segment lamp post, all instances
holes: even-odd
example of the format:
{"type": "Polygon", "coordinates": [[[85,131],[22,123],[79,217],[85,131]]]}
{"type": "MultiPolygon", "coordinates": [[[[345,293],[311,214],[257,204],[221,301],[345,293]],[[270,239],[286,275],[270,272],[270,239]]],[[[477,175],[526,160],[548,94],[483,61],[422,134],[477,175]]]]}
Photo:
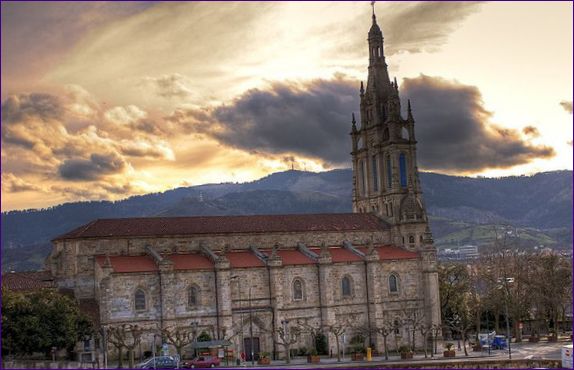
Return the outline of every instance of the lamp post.
{"type": "Polygon", "coordinates": [[[506,324],[508,343],[507,342],[508,347],[508,351],[509,359],[512,359],[511,346],[510,326],[509,323],[508,302],[510,294],[508,284],[514,282],[514,277],[506,277],[504,278],[498,279],[499,284],[499,288],[504,288],[505,292],[505,308],[506,324]]]}
{"type": "MultiPolygon", "coordinates": [[[[242,307],[241,290],[240,278],[238,275],[234,275],[230,277],[230,280],[237,280],[239,300],[240,320],[241,327],[240,330],[240,334],[241,342],[239,348],[240,351],[244,353],[245,351],[244,335],[243,331],[244,325],[244,319],[242,307]]],[[[240,357],[241,359],[241,355],[240,353],[240,357]]]]}
{"type": "Polygon", "coordinates": [[[251,295],[251,285],[249,288],[248,300],[249,308],[250,329],[250,343],[251,361],[253,367],[254,365],[254,350],[253,345],[254,347],[253,334],[253,321],[252,316],[251,295]]]}
{"type": "Polygon", "coordinates": [[[193,341],[194,345],[194,355],[196,358],[197,354],[197,349],[196,347],[197,343],[197,339],[198,327],[199,323],[196,321],[192,321],[190,324],[192,328],[193,341]]]}

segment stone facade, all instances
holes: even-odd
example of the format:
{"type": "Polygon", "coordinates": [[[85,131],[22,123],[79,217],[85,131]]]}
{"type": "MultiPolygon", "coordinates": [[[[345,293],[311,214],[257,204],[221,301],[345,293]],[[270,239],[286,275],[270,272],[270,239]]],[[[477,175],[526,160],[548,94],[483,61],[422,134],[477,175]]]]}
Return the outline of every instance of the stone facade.
{"type": "MultiPolygon", "coordinates": [[[[361,88],[361,128],[357,128],[354,116],[352,125],[354,185],[353,198],[353,214],[328,215],[255,216],[98,220],[55,239],[47,264],[58,286],[72,289],[78,299],[98,302],[101,327],[133,322],[148,329],[143,342],[144,351],[150,348],[154,333],[166,328],[197,326],[198,331],[206,331],[215,339],[230,339],[236,350],[243,350],[247,338],[257,338],[260,351],[281,353],[276,330],[288,319],[290,326],[304,324],[324,329],[332,353],[336,352],[335,338],[326,328],[345,324],[347,340],[366,328],[373,329],[413,312],[420,314],[427,325],[438,324],[440,320],[436,253],[428,226],[417,173],[413,118],[409,103],[408,119],[401,118],[397,83],[389,81],[383,50],[383,38],[373,13],[373,24],[369,36],[370,63],[367,89],[361,88]]],[[[374,333],[365,337],[365,343],[382,352],[382,338],[374,333]]],[[[313,346],[310,334],[303,334],[293,348],[313,346]]],[[[408,333],[401,329],[400,341],[405,343],[408,333]]],[[[420,347],[422,340],[417,332],[416,343],[420,347]]]]}

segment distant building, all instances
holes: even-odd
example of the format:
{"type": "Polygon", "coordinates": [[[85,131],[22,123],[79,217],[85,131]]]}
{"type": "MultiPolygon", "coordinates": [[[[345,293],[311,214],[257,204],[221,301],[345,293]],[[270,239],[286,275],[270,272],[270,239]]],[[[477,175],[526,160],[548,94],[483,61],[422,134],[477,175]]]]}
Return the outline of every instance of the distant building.
{"type": "MultiPolygon", "coordinates": [[[[236,348],[247,353],[282,352],[277,345],[277,329],[287,320],[292,324],[304,322],[312,326],[324,328],[331,352],[336,352],[335,338],[326,328],[348,322],[346,341],[360,333],[359,327],[375,328],[415,311],[428,325],[441,323],[436,255],[422,198],[416,163],[416,145],[413,115],[409,101],[407,119],[401,116],[398,83],[390,81],[383,51],[383,36],[374,14],[368,35],[369,57],[367,88],[361,84],[360,126],[353,115],[351,132],[353,148],[353,214],[148,218],[96,220],[53,240],[53,248],[47,263],[58,286],[71,289],[80,301],[94,302],[99,311],[101,327],[126,323],[137,324],[149,330],[144,336],[143,350],[149,350],[157,329],[196,326],[217,339],[230,339],[236,348]]],[[[364,342],[382,352],[383,338],[374,334],[364,342]]],[[[293,348],[313,346],[310,335],[303,335],[293,348]]],[[[402,342],[407,342],[407,329],[402,329],[402,342]]],[[[422,336],[417,331],[417,344],[422,345],[422,336]]]]}
{"type": "Polygon", "coordinates": [[[451,260],[462,261],[475,259],[479,257],[478,246],[468,245],[463,246],[455,247],[441,249],[438,253],[439,260],[451,260]]]}

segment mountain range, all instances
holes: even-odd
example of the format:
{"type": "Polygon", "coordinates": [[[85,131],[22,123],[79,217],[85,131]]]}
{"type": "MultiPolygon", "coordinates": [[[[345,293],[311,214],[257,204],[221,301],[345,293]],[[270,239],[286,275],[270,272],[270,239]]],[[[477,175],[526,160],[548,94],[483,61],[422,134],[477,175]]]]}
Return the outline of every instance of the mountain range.
{"type": "MultiPolygon", "coordinates": [[[[318,173],[292,170],[273,174],[252,182],[212,184],[178,188],[160,193],[135,196],[119,201],[96,201],[67,203],[45,209],[2,212],[1,216],[2,228],[2,268],[17,270],[40,269],[50,249],[50,239],[97,218],[208,215],[331,213],[351,212],[352,172],[348,168],[318,173]]],[[[425,200],[436,244],[439,248],[464,244],[487,244],[493,240],[497,226],[505,225],[513,227],[520,234],[522,243],[529,246],[542,245],[560,248],[572,248],[572,171],[553,171],[526,176],[495,178],[478,178],[460,177],[424,172],[420,174],[425,200]]]]}

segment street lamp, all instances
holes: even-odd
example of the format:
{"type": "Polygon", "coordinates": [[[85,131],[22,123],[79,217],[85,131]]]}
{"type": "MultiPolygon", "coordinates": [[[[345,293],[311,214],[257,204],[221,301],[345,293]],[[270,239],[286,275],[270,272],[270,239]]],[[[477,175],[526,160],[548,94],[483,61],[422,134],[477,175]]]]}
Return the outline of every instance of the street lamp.
{"type": "Polygon", "coordinates": [[[508,302],[510,294],[508,284],[514,282],[514,278],[510,277],[506,277],[504,278],[499,278],[498,281],[499,285],[498,288],[504,288],[506,297],[505,298],[505,308],[506,324],[508,343],[507,342],[508,347],[508,351],[509,359],[512,359],[511,348],[511,341],[509,321],[508,302]]]}
{"type": "Polygon", "coordinates": [[[254,351],[253,330],[253,320],[252,316],[251,297],[251,285],[249,288],[248,300],[249,308],[250,329],[250,343],[251,361],[253,367],[254,365],[254,351]]]}

